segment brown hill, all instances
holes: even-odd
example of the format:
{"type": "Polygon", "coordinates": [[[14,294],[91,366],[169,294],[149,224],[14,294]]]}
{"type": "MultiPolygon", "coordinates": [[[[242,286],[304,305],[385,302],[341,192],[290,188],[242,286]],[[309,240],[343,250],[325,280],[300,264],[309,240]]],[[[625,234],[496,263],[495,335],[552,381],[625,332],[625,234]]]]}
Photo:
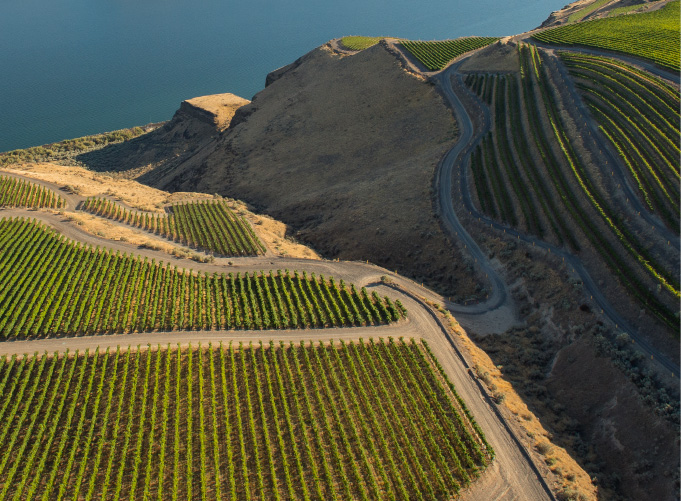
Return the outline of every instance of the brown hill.
{"type": "Polygon", "coordinates": [[[233,94],[227,93],[198,97],[184,101],[171,120],[152,132],[128,141],[80,155],[75,158],[92,170],[112,172],[122,172],[126,177],[136,178],[147,172],[169,169],[182,162],[214,141],[217,136],[229,126],[237,109],[249,103],[249,101],[233,94]]]}
{"type": "Polygon", "coordinates": [[[253,102],[238,109],[228,129],[218,135],[195,113],[187,114],[185,102],[171,122],[159,132],[79,159],[89,166],[105,170],[124,165],[127,174],[153,186],[173,191],[202,191],[242,199],[295,229],[295,236],[320,251],[325,257],[370,261],[401,272],[453,296],[463,297],[476,291],[472,276],[441,230],[432,208],[430,192],[436,164],[456,137],[456,122],[433,86],[403,71],[397,58],[381,44],[353,56],[339,56],[327,46],[313,50],[296,62],[269,75],[267,88],[254,97],[253,102]]]}

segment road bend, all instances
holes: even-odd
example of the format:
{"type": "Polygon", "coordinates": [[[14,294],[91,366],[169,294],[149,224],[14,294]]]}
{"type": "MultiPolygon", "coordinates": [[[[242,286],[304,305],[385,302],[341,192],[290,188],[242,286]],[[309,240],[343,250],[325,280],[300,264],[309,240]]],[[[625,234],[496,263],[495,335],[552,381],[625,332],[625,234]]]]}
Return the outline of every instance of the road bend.
{"type": "MultiPolygon", "coordinates": [[[[240,272],[291,268],[333,276],[401,301],[408,311],[408,318],[394,324],[369,327],[264,331],[195,331],[149,332],[9,341],[0,342],[0,355],[18,355],[47,352],[69,352],[132,346],[146,347],[209,344],[276,342],[324,342],[332,339],[349,341],[372,337],[384,337],[425,339],[475,417],[495,451],[496,458],[481,477],[462,493],[464,500],[495,499],[500,501],[523,500],[555,500],[550,488],[525,447],[500,410],[471,370],[472,363],[426,300],[441,301],[441,297],[410,280],[369,263],[316,260],[261,256],[256,258],[216,258],[214,263],[199,263],[181,259],[175,261],[179,266],[208,273],[240,272]],[[388,284],[381,280],[383,276],[391,277],[388,284]]],[[[136,246],[127,242],[115,242],[88,233],[68,219],[69,209],[62,215],[53,212],[18,209],[2,209],[0,217],[31,217],[39,220],[71,239],[132,254],[139,254],[172,263],[175,259],[161,251],[136,246]]],[[[476,305],[467,308],[479,315],[484,306],[476,305]]],[[[52,190],[59,187],[46,183],[52,190]]]]}
{"type": "MultiPolygon", "coordinates": [[[[456,71],[463,59],[432,78],[440,87],[456,116],[461,135],[460,141],[448,152],[440,163],[436,174],[438,181],[438,192],[441,214],[452,234],[463,241],[466,247],[477,260],[480,267],[488,274],[495,289],[499,289],[497,293],[492,293],[489,300],[479,305],[484,311],[491,311],[499,307],[508,297],[505,284],[499,275],[495,273],[487,258],[463,227],[455,214],[451,194],[452,171],[455,165],[459,165],[460,185],[464,207],[471,215],[492,228],[502,231],[509,236],[544,250],[562,258],[571,270],[580,277],[584,288],[601,310],[601,314],[610,320],[617,330],[627,333],[637,345],[639,349],[648,355],[675,378],[679,378],[679,365],[653,346],[643,335],[621,316],[605,297],[579,258],[563,249],[547,243],[533,236],[522,233],[487,217],[479,212],[472,202],[468,186],[467,171],[470,160],[470,153],[481,137],[474,139],[472,122],[465,108],[453,88],[451,79],[456,79],[460,85],[474,99],[478,99],[463,83],[461,74],[456,71]]],[[[483,106],[486,128],[489,128],[489,111],[483,106]]],[[[467,307],[464,307],[462,313],[467,313],[467,307]]]]}

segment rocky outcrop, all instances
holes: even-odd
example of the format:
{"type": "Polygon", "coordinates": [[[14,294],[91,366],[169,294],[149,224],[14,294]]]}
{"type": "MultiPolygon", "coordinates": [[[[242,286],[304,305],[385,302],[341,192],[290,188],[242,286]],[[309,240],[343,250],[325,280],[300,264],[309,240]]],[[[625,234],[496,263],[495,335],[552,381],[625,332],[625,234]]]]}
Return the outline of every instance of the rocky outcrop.
{"type": "Polygon", "coordinates": [[[456,139],[456,125],[451,113],[433,86],[404,71],[398,58],[381,44],[351,56],[340,56],[324,45],[269,75],[268,86],[234,114],[229,127],[206,144],[179,159],[170,159],[137,178],[143,182],[174,191],[202,191],[241,199],[290,226],[298,239],[331,258],[368,260],[399,271],[455,297],[475,293],[475,282],[463,261],[442,232],[433,210],[430,191],[437,162],[456,139]]]}
{"type": "Polygon", "coordinates": [[[136,139],[78,156],[77,160],[93,170],[104,171],[114,171],[125,173],[128,177],[137,178],[151,171],[159,172],[172,171],[175,166],[186,160],[215,140],[221,132],[229,127],[237,110],[247,105],[249,101],[229,93],[197,97],[184,101],[171,120],[161,127],[136,139]]]}

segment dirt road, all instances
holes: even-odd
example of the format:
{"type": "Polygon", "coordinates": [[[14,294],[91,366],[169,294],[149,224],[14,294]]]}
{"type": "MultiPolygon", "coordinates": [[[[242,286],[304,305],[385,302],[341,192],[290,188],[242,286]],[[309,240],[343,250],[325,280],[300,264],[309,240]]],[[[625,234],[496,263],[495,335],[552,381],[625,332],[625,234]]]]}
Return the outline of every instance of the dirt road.
{"type": "MultiPolygon", "coordinates": [[[[422,338],[426,340],[476,419],[496,453],[496,459],[479,482],[474,483],[464,494],[464,499],[535,500],[555,499],[526,451],[497,408],[487,395],[478,379],[471,376],[469,372],[471,365],[460,352],[455,342],[431,310],[419,299],[408,293],[402,293],[384,285],[373,285],[375,291],[400,299],[409,312],[409,318],[396,324],[377,327],[267,331],[191,331],[140,333],[125,335],[108,335],[4,342],[0,343],[0,355],[29,354],[36,352],[77,351],[133,346],[197,345],[228,343],[270,341],[297,342],[301,341],[355,340],[382,337],[422,338]]],[[[342,272],[336,270],[335,276],[342,276],[342,272]]]]}
{"type": "MultiPolygon", "coordinates": [[[[496,272],[487,258],[460,223],[453,208],[451,193],[453,168],[458,168],[461,192],[465,209],[473,216],[485,224],[517,239],[543,249],[563,258],[568,266],[583,282],[585,291],[601,309],[604,316],[619,330],[628,334],[634,341],[639,349],[674,377],[679,379],[679,365],[654,347],[642,334],[628,323],[607,300],[579,258],[562,248],[558,248],[530,235],[519,232],[508,226],[499,223],[478,212],[472,201],[468,189],[467,170],[471,151],[480,139],[489,129],[489,110],[482,106],[485,115],[483,131],[477,138],[473,138],[473,125],[469,115],[452,87],[452,79],[458,79],[459,88],[466,88],[462,81],[462,76],[456,71],[463,58],[432,78],[441,88],[456,116],[462,139],[444,156],[436,174],[438,181],[438,201],[442,217],[454,238],[462,240],[467,248],[475,258],[480,269],[487,273],[494,288],[489,300],[479,305],[479,311],[491,312],[503,306],[510,299],[505,289],[506,285],[496,272]]],[[[457,317],[465,318],[467,306],[459,313],[448,304],[448,308],[457,313],[457,317]]]]}
{"type": "MultiPolygon", "coordinates": [[[[426,340],[469,407],[496,453],[496,459],[482,479],[466,490],[465,499],[512,499],[535,500],[554,499],[548,486],[527,452],[477,379],[469,374],[470,365],[437,316],[423,300],[442,301],[441,297],[413,282],[374,265],[366,263],[323,261],[273,257],[241,258],[221,258],[212,263],[198,263],[185,259],[179,259],[151,249],[140,249],[130,243],[106,240],[86,232],[68,218],[69,208],[63,215],[41,211],[14,209],[0,210],[0,217],[33,217],[43,222],[69,238],[91,245],[96,245],[165,261],[189,269],[221,273],[284,269],[297,269],[335,277],[401,301],[408,310],[408,318],[395,324],[376,327],[266,331],[193,331],[161,332],[92,336],[0,342],[0,355],[27,354],[38,352],[70,351],[122,346],[175,345],[262,341],[324,341],[332,339],[356,340],[369,337],[422,338],[426,340]],[[381,283],[381,276],[388,276],[392,283],[388,285],[381,283]]],[[[471,308],[476,316],[482,312],[479,304],[471,308]]],[[[41,183],[53,189],[60,188],[47,183],[41,183]]]]}

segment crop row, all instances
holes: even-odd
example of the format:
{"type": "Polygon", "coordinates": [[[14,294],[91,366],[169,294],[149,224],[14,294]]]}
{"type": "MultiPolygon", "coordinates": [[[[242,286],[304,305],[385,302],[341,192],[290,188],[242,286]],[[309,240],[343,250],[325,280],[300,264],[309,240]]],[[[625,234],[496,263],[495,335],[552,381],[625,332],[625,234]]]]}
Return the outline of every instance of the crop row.
{"type": "Polygon", "coordinates": [[[493,93],[496,82],[496,75],[483,74],[475,73],[471,73],[465,78],[465,82],[488,106],[492,106],[493,93]]]}
{"type": "Polygon", "coordinates": [[[578,86],[591,109],[603,132],[618,151],[640,191],[641,197],[651,211],[658,212],[668,225],[679,231],[679,172],[678,157],[680,152],[677,144],[679,135],[679,103],[665,91],[636,73],[627,71],[626,65],[609,65],[600,58],[565,53],[561,55],[572,76],[578,79],[578,86]]]}
{"type": "Polygon", "coordinates": [[[98,248],[86,247],[67,240],[36,222],[25,219],[0,219],[0,331],[5,338],[25,338],[103,333],[187,329],[271,329],[366,325],[396,321],[406,313],[401,304],[355,288],[320,276],[285,272],[218,275],[179,270],[168,265],[98,248]]]}
{"type": "Polygon", "coordinates": [[[552,28],[534,34],[533,38],[543,43],[558,45],[579,45],[619,52],[650,60],[662,66],[678,72],[680,68],[680,30],[679,1],[671,1],[661,9],[651,12],[594,20],[552,28]]]}
{"type": "Polygon", "coordinates": [[[196,248],[209,251],[225,256],[253,256],[264,252],[264,248],[248,223],[230,209],[226,203],[218,201],[179,204],[171,206],[169,214],[148,213],[129,210],[114,202],[101,198],[89,198],[82,205],[82,209],[97,215],[120,221],[196,248]]]}
{"type": "Polygon", "coordinates": [[[0,498],[5,499],[286,499],[450,499],[479,475],[494,456],[481,431],[430,351],[419,343],[389,340],[352,343],[251,346],[142,350],[124,350],[3,358],[0,362],[0,498]]]}
{"type": "MultiPolygon", "coordinates": [[[[504,166],[507,178],[509,180],[523,216],[527,230],[532,233],[540,234],[541,227],[528,184],[524,182],[520,171],[513,155],[507,122],[509,113],[508,98],[508,88],[511,77],[500,76],[496,78],[498,85],[496,85],[494,113],[494,133],[496,137],[500,163],[504,166]]],[[[510,222],[514,227],[518,224],[515,216],[510,222]]]]}
{"type": "MultiPolygon", "coordinates": [[[[619,215],[611,208],[601,192],[597,189],[582,163],[566,133],[556,106],[555,97],[548,85],[548,80],[541,56],[534,47],[520,47],[524,83],[534,82],[532,77],[535,76],[539,97],[544,106],[553,136],[559,147],[564,161],[567,165],[570,178],[566,178],[548,144],[541,148],[542,154],[549,156],[544,160],[555,189],[559,194],[566,209],[602,258],[631,294],[661,320],[669,326],[676,325],[674,315],[648,288],[638,277],[631,265],[621,256],[620,250],[624,251],[667,290],[673,294],[678,296],[678,280],[658,263],[650,253],[628,229],[619,215]],[[577,186],[597,215],[601,218],[616,240],[620,243],[617,250],[595,224],[591,215],[581,206],[572,190],[571,185],[577,186]]],[[[537,104],[532,93],[528,89],[525,102],[528,107],[528,113],[535,137],[543,136],[537,104]]],[[[544,136],[542,142],[547,141],[544,136]]]]}
{"type": "MultiPolygon", "coordinates": [[[[541,212],[553,231],[559,244],[563,244],[567,239],[572,244],[571,233],[561,215],[541,173],[545,166],[536,162],[532,152],[538,150],[544,144],[536,136],[537,145],[531,141],[534,131],[527,133],[521,117],[522,101],[517,78],[512,75],[505,76],[470,74],[465,81],[481,98],[490,104],[493,111],[494,123],[493,133],[498,148],[497,161],[502,165],[506,176],[488,166],[489,176],[484,173],[482,159],[484,150],[494,147],[492,139],[485,138],[482,144],[472,156],[472,166],[476,187],[483,211],[495,219],[494,198],[502,205],[505,198],[507,204],[512,204],[509,194],[500,193],[508,184],[512,187],[517,203],[505,210],[508,215],[514,213],[516,204],[525,221],[526,230],[541,237],[545,234],[543,224],[540,218],[541,212]],[[494,197],[487,184],[494,185],[501,185],[494,188],[494,197]],[[496,92],[488,91],[496,87],[496,92]]],[[[500,218],[517,226],[510,216],[500,218]]],[[[493,158],[490,152],[485,155],[493,158]]]]}
{"type": "Polygon", "coordinates": [[[465,53],[488,45],[497,41],[499,37],[464,37],[453,40],[435,41],[404,41],[400,44],[408,51],[429,70],[433,71],[442,69],[451,61],[457,57],[465,53]]]}
{"type": "Polygon", "coordinates": [[[360,51],[370,47],[377,44],[383,37],[354,36],[353,36],[346,36],[341,39],[341,43],[343,47],[349,50],[356,51],[360,51]]]}
{"type": "MultiPolygon", "coordinates": [[[[574,230],[579,229],[632,296],[653,314],[669,326],[674,324],[674,314],[640,277],[641,273],[647,273],[671,294],[678,294],[678,278],[664,268],[629,229],[594,182],[575,151],[556,106],[556,99],[547,83],[548,77],[539,52],[532,46],[521,46],[520,51],[521,69],[520,86],[515,76],[469,75],[466,81],[472,89],[484,98],[490,88],[494,88],[489,97],[493,114],[493,136],[484,138],[480,147],[473,153],[471,163],[476,189],[482,210],[492,217],[498,212],[498,219],[512,225],[511,215],[515,209],[522,213],[529,231],[541,235],[542,222],[538,217],[540,210],[559,244],[568,245],[576,251],[580,251],[580,239],[574,230]],[[600,217],[611,233],[604,231],[596,224],[600,217]],[[510,205],[507,185],[512,188],[515,196],[510,205]],[[527,118],[527,127],[523,119],[523,108],[527,118]],[[567,225],[569,219],[575,226],[567,225]]],[[[667,100],[673,99],[664,86],[658,86],[656,91],[665,95],[667,100]]]]}
{"type": "Polygon", "coordinates": [[[64,200],[53,191],[42,186],[28,181],[7,176],[0,176],[0,207],[20,207],[43,208],[59,208],[64,206],[64,200]]]}

